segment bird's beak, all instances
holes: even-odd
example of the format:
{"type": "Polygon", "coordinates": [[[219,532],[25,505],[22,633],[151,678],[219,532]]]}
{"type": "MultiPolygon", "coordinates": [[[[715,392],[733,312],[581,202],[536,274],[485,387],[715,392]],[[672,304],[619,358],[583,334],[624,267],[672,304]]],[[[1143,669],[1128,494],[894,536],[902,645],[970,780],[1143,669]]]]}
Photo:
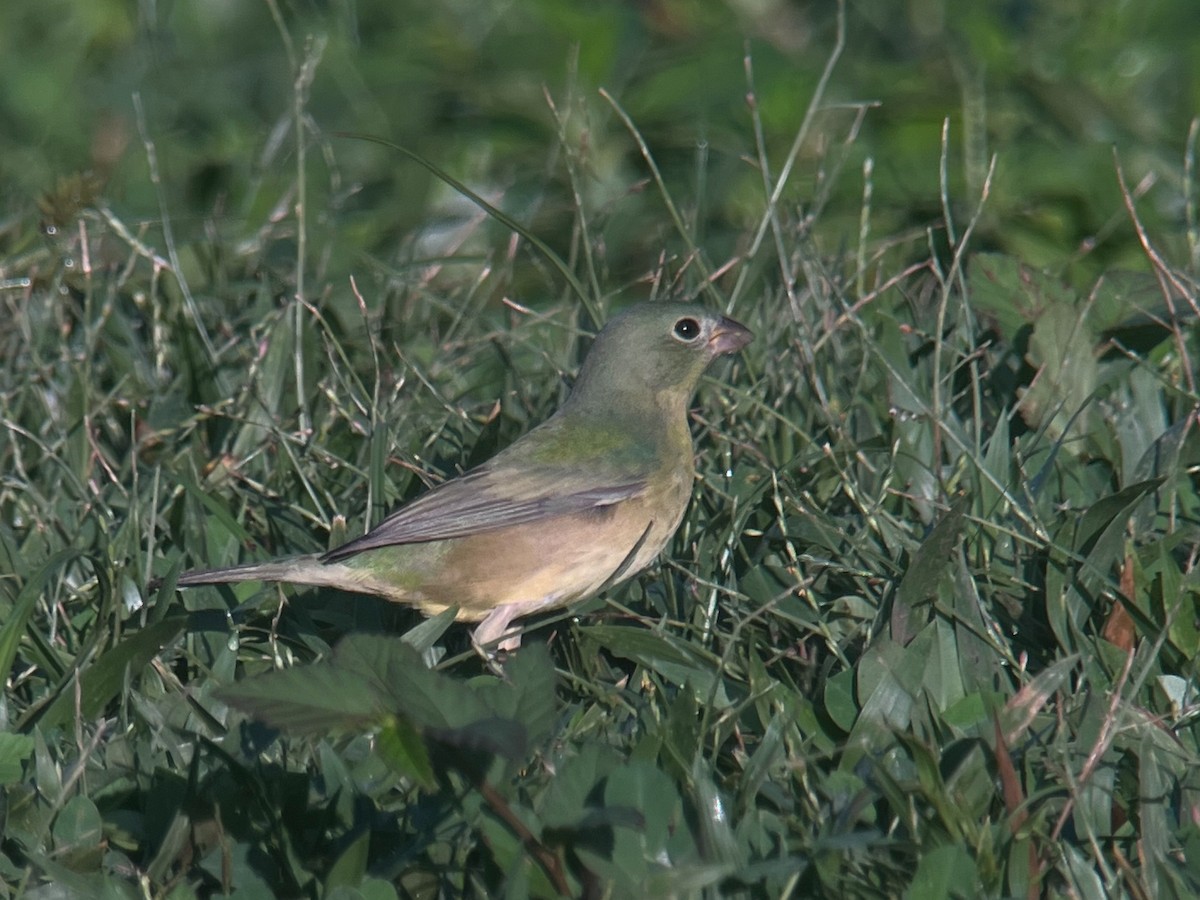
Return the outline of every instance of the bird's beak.
{"type": "Polygon", "coordinates": [[[737,352],[751,342],[754,336],[753,332],[741,324],[727,317],[721,316],[708,341],[708,346],[712,352],[713,356],[737,352]]]}

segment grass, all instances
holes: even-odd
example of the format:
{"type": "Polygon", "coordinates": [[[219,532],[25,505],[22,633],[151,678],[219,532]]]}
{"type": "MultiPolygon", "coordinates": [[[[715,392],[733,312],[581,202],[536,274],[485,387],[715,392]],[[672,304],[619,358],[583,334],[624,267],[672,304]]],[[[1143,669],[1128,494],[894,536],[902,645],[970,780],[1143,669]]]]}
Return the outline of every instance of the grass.
{"type": "MultiPolygon", "coordinates": [[[[394,257],[364,259],[353,284],[321,277],[338,238],[336,205],[321,206],[302,155],[261,215],[177,240],[165,198],[156,222],[129,221],[81,183],[65,181],[43,207],[6,224],[0,269],[7,326],[0,335],[0,650],[8,675],[0,747],[4,808],[0,877],[6,895],[322,897],[545,896],[1194,896],[1200,888],[1200,757],[1194,661],[1200,648],[1196,273],[1142,229],[1143,270],[1110,273],[1082,291],[1004,254],[982,252],[956,208],[988,208],[990,179],[979,198],[951,198],[943,165],[942,220],[927,231],[875,235],[866,167],[857,244],[823,228],[822,208],[791,205],[786,182],[804,164],[844,184],[856,127],[828,133],[820,85],[788,158],[773,160],[753,127],[743,150],[760,188],[736,255],[713,259],[689,212],[703,199],[670,189],[634,119],[610,100],[642,158],[657,211],[644,230],[668,236],[638,277],[614,284],[604,254],[609,211],[589,205],[588,164],[602,152],[561,102],[557,170],[573,219],[568,239],[481,213],[412,236],[394,257]],[[746,322],[759,339],[704,383],[693,413],[700,476],[688,515],[660,566],[576,610],[529,621],[524,647],[498,679],[483,668],[461,627],[351,594],[256,587],[172,591],[180,568],[323,549],[359,532],[426,485],[491,456],[560,403],[593,321],[631,296],[701,298],[746,322]]],[[[303,78],[291,110],[293,134],[307,135],[303,78]]],[[[1126,187],[1128,226],[1140,226],[1136,196],[1126,187]]]]}

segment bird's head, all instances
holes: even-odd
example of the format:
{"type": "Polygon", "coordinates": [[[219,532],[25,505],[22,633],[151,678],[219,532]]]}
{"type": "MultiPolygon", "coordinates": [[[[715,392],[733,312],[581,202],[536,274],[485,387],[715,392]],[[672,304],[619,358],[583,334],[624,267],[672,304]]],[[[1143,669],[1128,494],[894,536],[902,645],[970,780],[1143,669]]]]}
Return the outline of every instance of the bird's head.
{"type": "Polygon", "coordinates": [[[753,333],[740,323],[696,305],[661,302],[635,305],[610,320],[597,336],[584,362],[572,393],[571,403],[595,408],[624,403],[647,403],[659,408],[688,404],[706,367],[719,355],[737,352],[752,340],[753,333]]]}

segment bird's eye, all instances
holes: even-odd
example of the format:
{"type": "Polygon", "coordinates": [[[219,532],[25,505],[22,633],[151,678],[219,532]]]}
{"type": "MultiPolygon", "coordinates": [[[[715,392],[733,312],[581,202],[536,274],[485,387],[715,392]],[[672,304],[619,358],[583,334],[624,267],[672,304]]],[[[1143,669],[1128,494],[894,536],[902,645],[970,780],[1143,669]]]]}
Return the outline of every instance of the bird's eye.
{"type": "Polygon", "coordinates": [[[673,332],[676,338],[686,342],[690,342],[696,339],[701,333],[701,325],[693,318],[685,317],[678,320],[674,326],[673,332]]]}

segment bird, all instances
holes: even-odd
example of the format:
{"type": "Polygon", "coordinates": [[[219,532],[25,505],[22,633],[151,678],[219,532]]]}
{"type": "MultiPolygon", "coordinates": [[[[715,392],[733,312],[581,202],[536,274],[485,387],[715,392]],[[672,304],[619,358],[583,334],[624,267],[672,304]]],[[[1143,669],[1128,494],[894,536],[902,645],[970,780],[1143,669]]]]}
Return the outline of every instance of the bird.
{"type": "Polygon", "coordinates": [[[327,552],[183,573],[175,580],[178,587],[257,581],[333,588],[378,596],[415,607],[429,617],[457,606],[456,619],[475,624],[471,639],[481,654],[512,650],[520,646],[520,629],[511,627],[518,618],[583,601],[638,573],[658,558],[680,525],[692,493],[696,466],[687,410],[705,369],[719,356],[736,353],[753,340],[753,332],[738,322],[693,303],[650,302],[633,305],[610,319],[594,339],[567,398],[552,416],[480,465],[435,486],[390,514],[369,532],[327,552]]]}

